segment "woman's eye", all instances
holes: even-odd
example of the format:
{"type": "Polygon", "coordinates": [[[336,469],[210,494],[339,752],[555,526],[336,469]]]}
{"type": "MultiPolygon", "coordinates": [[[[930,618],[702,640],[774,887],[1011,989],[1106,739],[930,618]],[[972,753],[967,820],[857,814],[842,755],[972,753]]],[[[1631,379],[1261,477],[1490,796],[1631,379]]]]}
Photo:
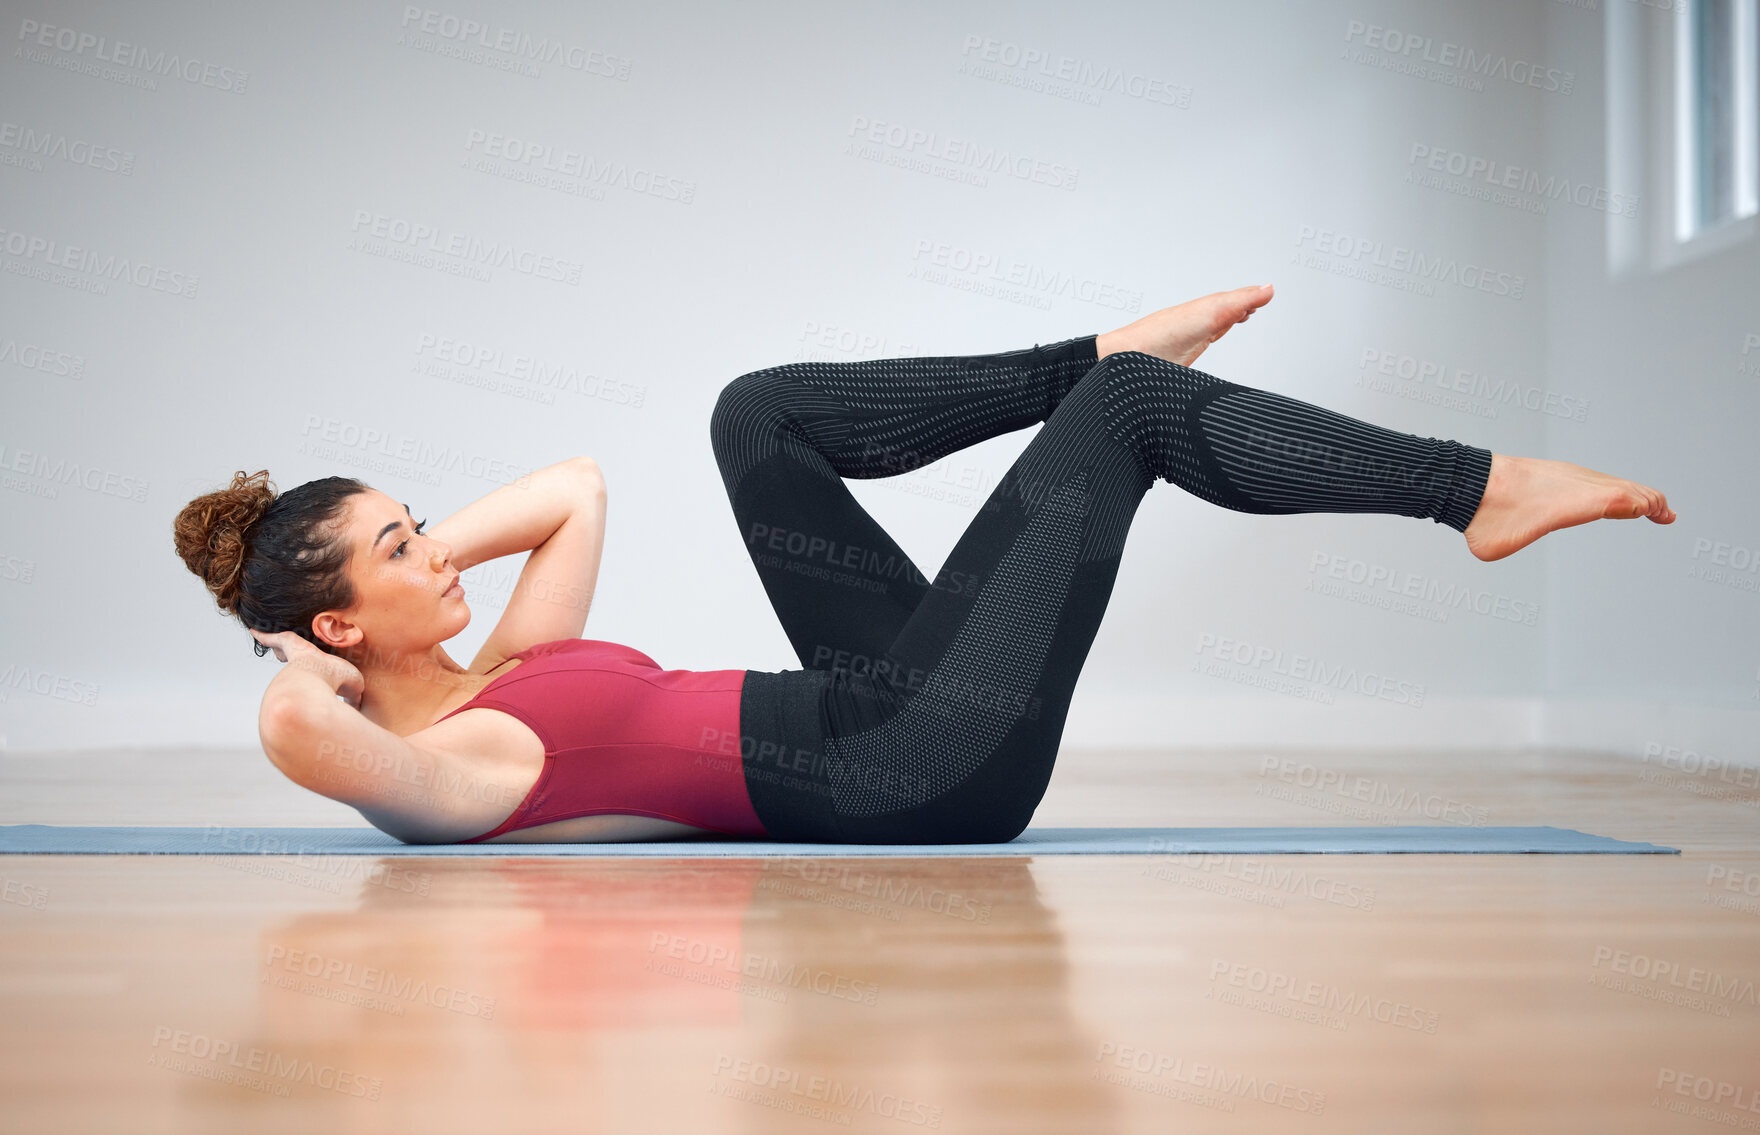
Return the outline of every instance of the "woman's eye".
{"type": "MultiPolygon", "coordinates": [[[[397,558],[401,556],[403,552],[407,547],[408,541],[406,540],[399,543],[392,554],[392,558],[397,558]]],[[[421,534],[427,522],[425,519],[416,525],[414,529],[416,533],[421,534]]]]}

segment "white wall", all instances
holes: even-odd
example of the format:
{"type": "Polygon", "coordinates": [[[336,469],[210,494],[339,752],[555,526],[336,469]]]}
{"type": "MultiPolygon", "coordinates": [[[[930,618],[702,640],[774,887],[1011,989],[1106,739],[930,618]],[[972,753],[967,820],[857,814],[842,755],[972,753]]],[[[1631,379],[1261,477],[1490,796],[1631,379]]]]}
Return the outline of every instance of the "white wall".
{"type": "MultiPolygon", "coordinates": [[[[1685,579],[1696,535],[1755,545],[1737,442],[1754,385],[1732,374],[1732,335],[1752,323],[1753,248],[1653,285],[1605,282],[1595,214],[1482,201],[1421,180],[1423,153],[1457,152],[1598,180],[1600,13],[1557,4],[1296,2],[1215,4],[633,4],[587,11],[562,3],[222,5],[8,4],[0,81],[0,626],[0,733],[12,751],[136,744],[254,745],[256,704],[274,669],[172,554],[170,521],[190,498],[264,466],[284,489],[332,472],[361,476],[436,521],[523,470],[587,453],[609,480],[608,550],[586,636],[630,643],[672,668],[798,668],[738,539],[708,445],[707,416],[721,385],[745,371],[787,360],[988,352],[1100,331],[1206,291],[1272,280],[1279,298],[1203,357],[1201,368],[1399,429],[1630,474],[1668,489],[1683,522],[1591,525],[1484,566],[1447,527],[1393,516],[1231,514],[1160,483],[1144,502],[1069,721],[1067,744],[1519,744],[1548,739],[1633,749],[1644,728],[1598,734],[1546,698],[1703,707],[1732,704],[1754,685],[1753,647],[1705,648],[1706,633],[1752,623],[1754,596],[1685,579]],[[1446,391],[1437,379],[1589,400],[1584,423],[1446,391]],[[1465,48],[1569,90],[1548,90],[1446,63],[1416,76],[1396,64],[1465,48]],[[542,165],[487,156],[482,136],[513,138],[590,169],[541,185],[542,165]],[[487,25],[479,41],[561,45],[561,57],[536,61],[420,27],[457,18],[487,25]],[[470,271],[448,242],[507,248],[542,265],[470,271]],[[112,61],[122,43],[186,60],[192,81],[112,61]],[[438,233],[429,246],[370,242],[361,215],[438,233]],[[137,265],[143,284],[63,265],[75,249],[137,265]],[[98,168],[29,149],[25,135],[99,150],[98,168]],[[1196,672],[1226,639],[1268,659],[1196,672]],[[436,358],[435,340],[489,352],[481,368],[436,358]],[[1265,688],[1314,661],[1344,679],[1265,688]],[[510,373],[530,359],[564,372],[566,389],[510,373]],[[1333,574],[1374,573],[1376,589],[1329,594],[1333,574]],[[71,31],[70,49],[38,46],[31,22],[71,31]],[[999,150],[1039,177],[974,167],[999,150]],[[1388,49],[1387,28],[1430,40],[1409,55],[1388,49]],[[323,445],[326,432],[375,432],[382,443],[323,445]],[[1380,375],[1378,356],[1424,376],[1380,375]],[[1406,588],[1432,597],[1387,607],[1406,588]]],[[[1031,433],[1022,430],[901,478],[851,485],[930,575],[1031,433]]],[[[467,660],[491,628],[519,561],[467,572],[476,620],[448,649],[467,660]]]]}
{"type": "Polygon", "coordinates": [[[1751,786],[1760,750],[1760,532],[1753,493],[1760,474],[1753,433],[1760,416],[1760,235],[1754,217],[1732,226],[1734,239],[1704,239],[1679,249],[1674,238],[1673,11],[1627,1],[1598,14],[1556,4],[1548,9],[1547,36],[1594,97],[1547,104],[1548,161],[1561,169],[1602,171],[1597,183],[1638,199],[1629,215],[1566,206],[1551,213],[1546,233],[1547,370],[1561,385],[1596,392],[1585,424],[1548,418],[1548,455],[1624,474],[1665,489],[1680,519],[1666,529],[1628,531],[1646,523],[1593,525],[1547,542],[1546,718],[1546,742],[1659,757],[1677,769],[1722,760],[1751,786]]]}

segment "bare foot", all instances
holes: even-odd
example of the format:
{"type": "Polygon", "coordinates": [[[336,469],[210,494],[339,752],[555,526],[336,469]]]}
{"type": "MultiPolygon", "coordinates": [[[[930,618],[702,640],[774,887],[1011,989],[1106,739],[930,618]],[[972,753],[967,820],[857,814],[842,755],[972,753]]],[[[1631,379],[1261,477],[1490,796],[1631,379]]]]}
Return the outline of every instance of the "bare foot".
{"type": "Polygon", "coordinates": [[[1672,523],[1677,517],[1660,491],[1574,464],[1552,460],[1516,457],[1493,453],[1490,475],[1481,502],[1464,534],[1472,554],[1485,562],[1504,558],[1552,531],[1601,519],[1633,519],[1645,516],[1660,524],[1672,523]]]}
{"type": "Polygon", "coordinates": [[[1097,337],[1097,358],[1123,351],[1137,351],[1189,366],[1214,342],[1236,324],[1242,322],[1273,297],[1273,287],[1268,284],[1215,293],[1151,313],[1124,327],[1097,337]]]}

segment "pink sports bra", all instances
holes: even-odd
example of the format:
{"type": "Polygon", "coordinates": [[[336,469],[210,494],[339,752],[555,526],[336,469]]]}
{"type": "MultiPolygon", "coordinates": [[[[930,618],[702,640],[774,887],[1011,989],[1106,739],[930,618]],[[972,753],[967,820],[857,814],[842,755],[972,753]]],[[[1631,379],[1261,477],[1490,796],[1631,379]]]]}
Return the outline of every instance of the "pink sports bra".
{"type": "Polygon", "coordinates": [[[766,837],[748,796],[739,747],[740,698],[746,670],[666,670],[636,649],[604,640],[562,639],[539,644],[510,656],[523,661],[441,720],[470,708],[494,708],[526,723],[543,742],[546,762],[534,786],[512,814],[493,830],[460,842],[478,842],[515,830],[586,815],[615,814],[650,816],[738,836],[766,837]]]}

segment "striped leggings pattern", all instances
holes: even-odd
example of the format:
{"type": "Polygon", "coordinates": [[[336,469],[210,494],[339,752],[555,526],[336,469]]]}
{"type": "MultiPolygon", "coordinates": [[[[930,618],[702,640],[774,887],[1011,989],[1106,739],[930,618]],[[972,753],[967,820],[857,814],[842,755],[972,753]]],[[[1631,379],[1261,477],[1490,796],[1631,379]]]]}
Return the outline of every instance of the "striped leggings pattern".
{"type": "Polygon", "coordinates": [[[1023,831],[1049,780],[1071,695],[1106,607],[1135,510],[1155,480],[1164,480],[1217,505],[1246,513],[1367,512],[1426,518],[1464,532],[1485,489],[1492,454],[1455,441],[1409,435],[1131,350],[1098,358],[1092,335],[1027,349],[983,355],[785,364],[745,374],[724,387],[711,416],[711,441],[743,541],[803,671],[748,671],[741,709],[742,755],[754,808],[774,839],[881,843],[1001,842],[1023,831]],[[850,493],[843,480],[898,476],[994,436],[1044,423],[989,495],[934,578],[928,578],[850,493]]]}

